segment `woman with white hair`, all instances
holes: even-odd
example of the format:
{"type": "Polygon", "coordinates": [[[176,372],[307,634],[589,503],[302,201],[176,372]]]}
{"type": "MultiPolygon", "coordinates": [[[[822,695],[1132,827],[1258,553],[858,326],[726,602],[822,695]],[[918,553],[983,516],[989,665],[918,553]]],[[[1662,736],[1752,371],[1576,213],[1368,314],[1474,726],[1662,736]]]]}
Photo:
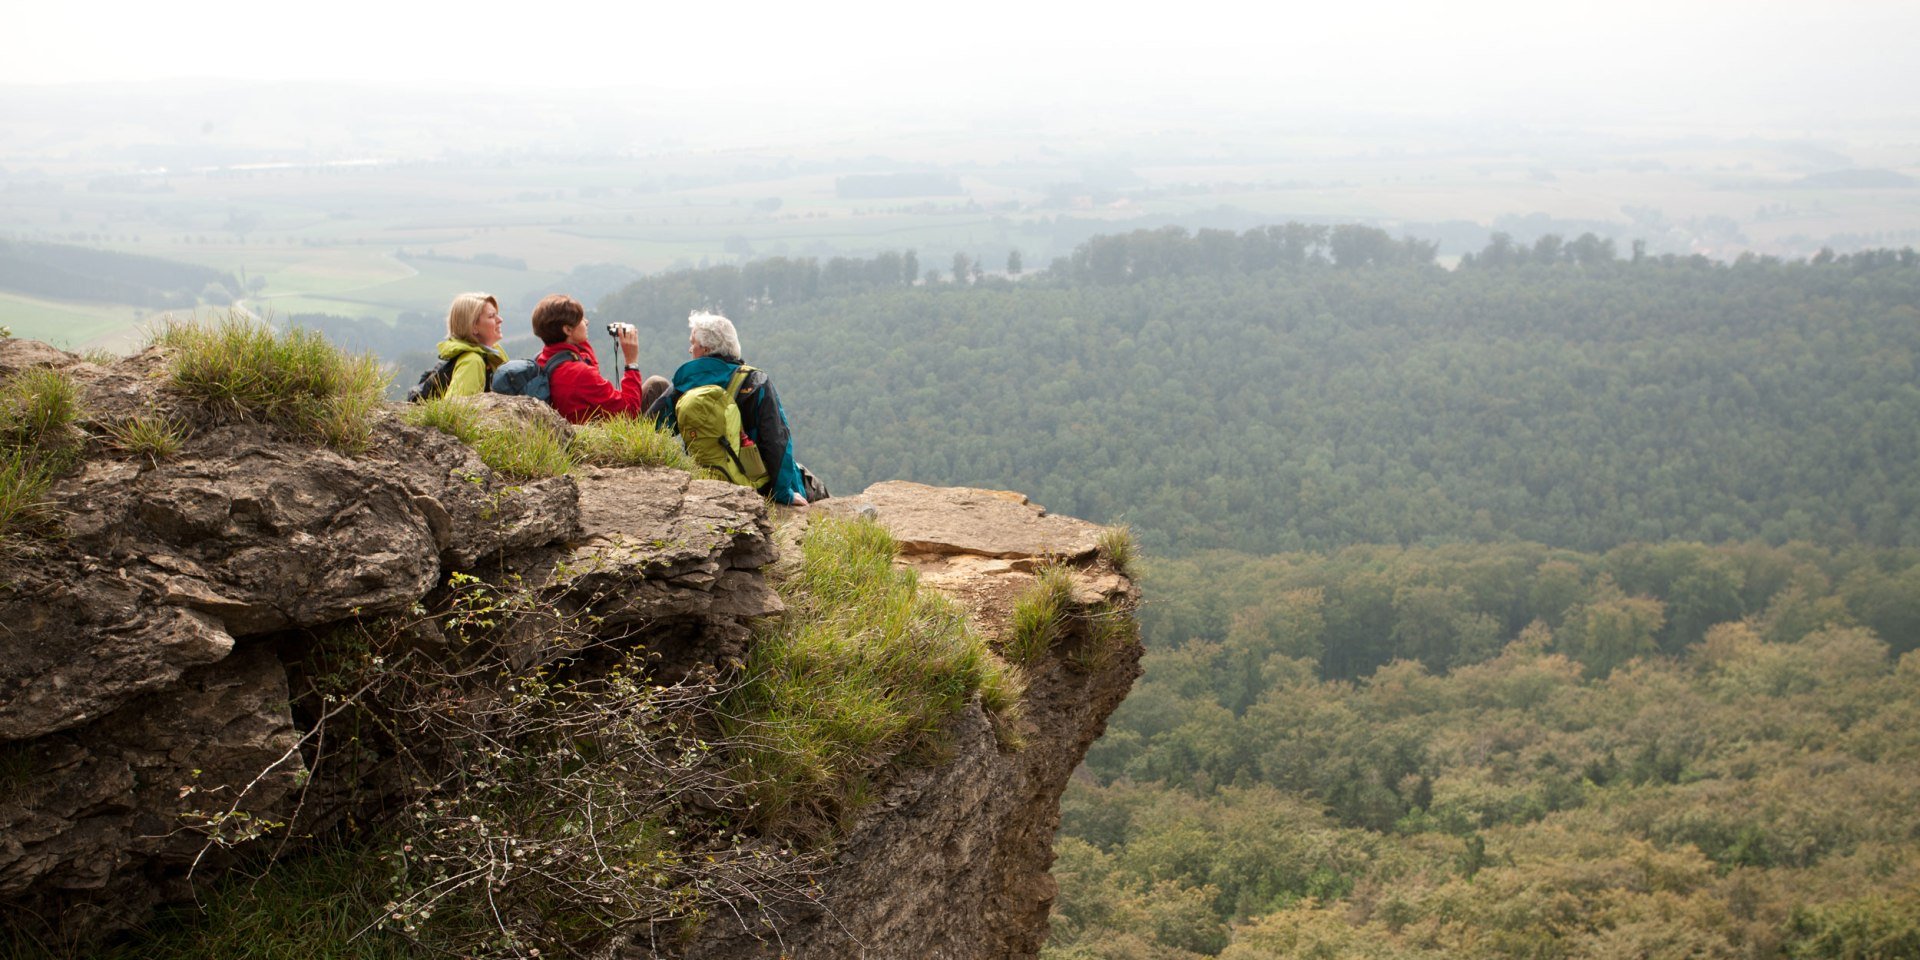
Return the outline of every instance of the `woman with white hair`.
{"type": "Polygon", "coordinates": [[[439,360],[453,364],[442,395],[449,398],[487,392],[493,371],[509,359],[498,344],[502,338],[502,323],[496,298],[486,293],[470,292],[456,296],[450,306],[446,322],[447,338],[437,346],[439,360]]]}
{"type": "MultiPolygon", "coordinates": [[[[750,366],[736,393],[742,430],[757,449],[768,475],[765,484],[758,489],[777,503],[799,506],[808,505],[802,471],[793,453],[789,426],[774,387],[765,372],[750,366]]],[[[716,386],[725,390],[743,365],[741,344],[733,322],[721,315],[696,311],[689,316],[689,354],[694,358],[676,369],[669,389],[653,408],[662,425],[679,432],[677,404],[680,398],[704,386],[716,386]]]]}

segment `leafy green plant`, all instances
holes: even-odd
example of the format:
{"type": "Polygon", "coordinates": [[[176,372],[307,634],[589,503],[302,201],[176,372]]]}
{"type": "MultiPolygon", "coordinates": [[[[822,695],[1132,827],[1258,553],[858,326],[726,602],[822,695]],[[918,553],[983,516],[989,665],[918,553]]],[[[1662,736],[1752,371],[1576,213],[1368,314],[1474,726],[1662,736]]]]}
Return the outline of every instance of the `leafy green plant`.
{"type": "Polygon", "coordinates": [[[607,466],[665,466],[694,473],[698,468],[676,435],[658,427],[649,419],[620,417],[600,420],[576,428],[573,443],[575,455],[582,461],[607,466]]]}
{"type": "Polygon", "coordinates": [[[317,333],[297,328],[280,334],[242,314],[231,314],[216,322],[170,322],[155,333],[154,341],[169,349],[169,383],[182,394],[225,414],[276,424],[345,452],[363,451],[371,438],[373,416],[383,400],[387,377],[373,356],[345,354],[317,333]]]}
{"type": "Polygon", "coordinates": [[[1072,577],[1070,569],[1058,564],[1050,564],[1040,569],[1036,580],[1016,601],[1012,615],[1010,636],[1002,648],[1002,654],[1012,661],[1023,665],[1030,664],[1040,659],[1063,634],[1071,604],[1072,577]]]}
{"type": "Polygon", "coordinates": [[[951,717],[977,695],[984,708],[1004,719],[1012,717],[1023,689],[1019,678],[993,655],[957,606],[944,598],[920,591],[916,575],[891,563],[898,547],[886,530],[871,522],[814,516],[802,538],[800,569],[779,586],[790,608],[786,620],[763,631],[750,652],[745,678],[720,709],[734,738],[749,745],[738,753],[743,780],[754,785],[757,824],[812,833],[829,829],[858,808],[872,792],[874,774],[896,759],[923,760],[937,755],[947,744],[943,732],[951,717]]]}
{"type": "Polygon", "coordinates": [[[79,462],[84,438],[74,424],[79,414],[79,387],[63,372],[47,368],[33,368],[16,374],[0,387],[0,540],[44,526],[53,518],[47,495],[55,479],[79,462]]]}

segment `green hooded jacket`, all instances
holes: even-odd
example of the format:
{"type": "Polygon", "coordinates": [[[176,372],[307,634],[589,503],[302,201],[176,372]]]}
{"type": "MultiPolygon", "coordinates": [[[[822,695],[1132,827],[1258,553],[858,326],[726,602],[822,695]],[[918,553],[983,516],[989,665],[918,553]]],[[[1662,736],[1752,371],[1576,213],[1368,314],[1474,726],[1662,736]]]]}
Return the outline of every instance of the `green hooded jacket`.
{"type": "Polygon", "coordinates": [[[458,358],[443,396],[452,397],[476,394],[486,392],[493,372],[497,367],[508,360],[507,354],[497,346],[488,347],[462,340],[448,339],[440,342],[436,353],[442,361],[458,358]]]}

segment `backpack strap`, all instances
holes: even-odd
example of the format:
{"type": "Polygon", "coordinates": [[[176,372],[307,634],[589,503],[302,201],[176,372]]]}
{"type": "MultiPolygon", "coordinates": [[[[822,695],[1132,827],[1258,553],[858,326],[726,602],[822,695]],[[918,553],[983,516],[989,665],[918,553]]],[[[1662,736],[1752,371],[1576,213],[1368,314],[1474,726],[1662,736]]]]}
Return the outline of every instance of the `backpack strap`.
{"type": "Polygon", "coordinates": [[[740,364],[730,379],[726,390],[729,401],[737,404],[737,395],[747,378],[756,369],[744,364],[740,364]]]}
{"type": "Polygon", "coordinates": [[[557,367],[566,362],[579,360],[576,354],[568,350],[564,350],[554,353],[543,366],[542,371],[550,380],[553,372],[557,367]]]}
{"type": "MultiPolygon", "coordinates": [[[[737,399],[738,391],[754,368],[743,363],[739,365],[729,380],[726,391],[728,403],[738,406],[737,399]]],[[[742,476],[747,476],[747,471],[741,458],[733,447],[739,442],[738,438],[730,438],[732,442],[721,442],[721,449],[726,453],[742,476]]]]}

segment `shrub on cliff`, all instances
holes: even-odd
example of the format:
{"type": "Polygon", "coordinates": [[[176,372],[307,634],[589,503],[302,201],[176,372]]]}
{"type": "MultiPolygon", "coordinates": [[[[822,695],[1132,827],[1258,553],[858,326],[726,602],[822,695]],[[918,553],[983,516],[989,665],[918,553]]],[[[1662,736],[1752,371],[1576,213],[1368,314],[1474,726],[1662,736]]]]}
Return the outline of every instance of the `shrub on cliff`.
{"type": "Polygon", "coordinates": [[[174,389],[222,414],[275,424],[344,452],[360,452],[370,441],[373,415],[383,401],[387,378],[374,357],[346,355],[318,333],[297,328],[281,334],[239,313],[211,323],[171,321],[155,333],[154,342],[169,349],[169,383],[174,389]]]}

